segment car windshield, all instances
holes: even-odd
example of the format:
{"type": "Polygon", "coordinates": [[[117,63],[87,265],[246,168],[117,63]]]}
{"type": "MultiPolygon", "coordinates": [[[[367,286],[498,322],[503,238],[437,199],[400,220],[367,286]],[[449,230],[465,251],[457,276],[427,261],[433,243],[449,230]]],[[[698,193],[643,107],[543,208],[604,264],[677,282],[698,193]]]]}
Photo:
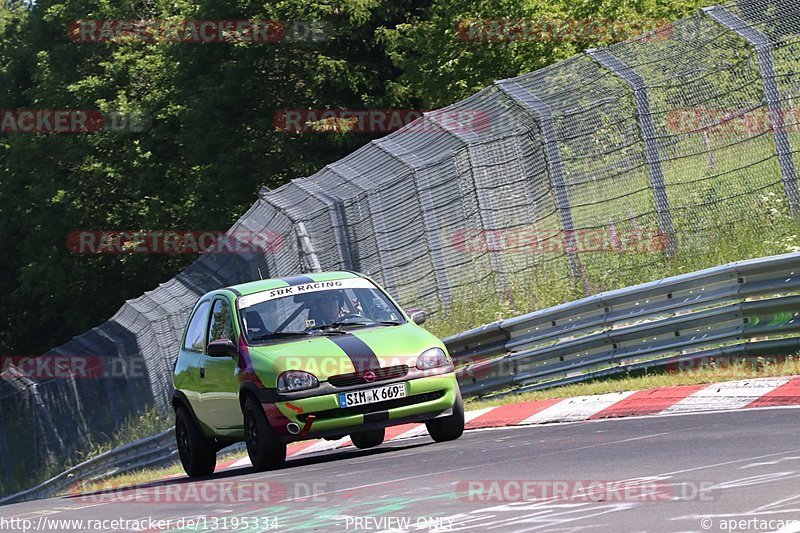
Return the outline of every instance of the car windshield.
{"type": "Polygon", "coordinates": [[[392,302],[371,281],[361,278],[320,282],[313,282],[264,291],[240,297],[238,302],[243,328],[248,344],[254,344],[310,335],[325,335],[344,334],[353,329],[369,327],[398,325],[406,322],[402,314],[392,302]]]}

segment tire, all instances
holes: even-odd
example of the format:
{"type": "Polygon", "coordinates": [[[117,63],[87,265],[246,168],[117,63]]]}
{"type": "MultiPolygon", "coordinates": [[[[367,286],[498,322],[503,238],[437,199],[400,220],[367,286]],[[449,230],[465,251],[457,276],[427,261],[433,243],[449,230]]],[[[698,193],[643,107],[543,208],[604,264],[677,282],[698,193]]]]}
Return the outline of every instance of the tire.
{"type": "Polygon", "coordinates": [[[257,399],[251,397],[246,400],[244,409],[245,441],[249,457],[256,471],[264,471],[278,468],[284,464],[286,456],[286,444],[282,443],[270,426],[268,420],[261,404],[257,399]]]}
{"type": "Polygon", "coordinates": [[[366,431],[350,434],[350,438],[355,446],[360,449],[365,449],[375,447],[383,443],[385,436],[385,431],[384,427],[379,429],[366,431]]]}
{"type": "Polygon", "coordinates": [[[182,465],[188,476],[192,477],[207,476],[213,474],[216,464],[216,451],[213,441],[204,435],[202,431],[186,407],[181,406],[176,409],[176,416],[175,429],[177,445],[182,465]]]}
{"type": "Polygon", "coordinates": [[[463,401],[460,390],[456,385],[456,399],[453,406],[453,414],[449,416],[430,420],[426,422],[426,426],[432,439],[437,442],[443,442],[458,439],[463,433],[465,425],[463,401]]]}

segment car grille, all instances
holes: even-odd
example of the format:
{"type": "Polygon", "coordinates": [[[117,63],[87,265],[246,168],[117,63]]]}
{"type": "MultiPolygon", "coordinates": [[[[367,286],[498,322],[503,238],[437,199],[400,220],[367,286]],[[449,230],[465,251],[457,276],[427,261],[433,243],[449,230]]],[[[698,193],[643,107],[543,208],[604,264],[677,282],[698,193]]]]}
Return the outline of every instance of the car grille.
{"type": "Polygon", "coordinates": [[[392,409],[440,399],[444,396],[445,391],[436,391],[387,401],[378,403],[368,404],[345,408],[340,408],[321,411],[314,413],[308,413],[302,414],[297,417],[300,422],[305,422],[310,414],[314,414],[317,420],[344,417],[392,409]]]}
{"type": "Polygon", "coordinates": [[[403,378],[408,374],[409,368],[407,365],[400,365],[391,367],[379,368],[372,370],[332,376],[328,378],[328,382],[335,387],[347,387],[361,385],[368,383],[373,383],[393,379],[403,378]],[[367,381],[364,376],[368,372],[372,372],[376,378],[371,381],[367,381]]]}

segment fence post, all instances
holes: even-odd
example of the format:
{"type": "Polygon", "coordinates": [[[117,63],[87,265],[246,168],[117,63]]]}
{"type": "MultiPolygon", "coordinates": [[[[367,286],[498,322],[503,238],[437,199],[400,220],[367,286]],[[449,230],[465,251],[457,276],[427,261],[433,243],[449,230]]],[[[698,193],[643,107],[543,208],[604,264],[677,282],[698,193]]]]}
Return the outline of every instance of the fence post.
{"type": "MultiPolygon", "coordinates": [[[[306,250],[300,237],[298,226],[299,221],[290,215],[284,207],[280,205],[266,194],[261,195],[262,200],[274,208],[276,212],[284,216],[290,221],[291,225],[294,230],[297,241],[298,249],[297,247],[298,259],[301,267],[306,267],[313,268],[314,262],[315,260],[318,267],[320,262],[316,259],[316,253],[313,259],[309,258],[306,254],[306,250]]],[[[269,252],[265,250],[265,257],[269,256],[269,252]]],[[[275,273],[279,271],[276,263],[275,273]]],[[[306,238],[308,238],[308,234],[306,233],[306,238]]],[[[313,254],[313,246],[311,250],[313,254]]]]}
{"type": "Polygon", "coordinates": [[[340,166],[345,166],[344,171],[333,164],[327,166],[328,169],[349,183],[353,184],[366,194],[369,208],[371,224],[375,239],[378,258],[383,276],[383,283],[388,292],[400,301],[400,296],[397,291],[398,287],[394,270],[390,266],[391,262],[391,249],[387,234],[388,230],[384,219],[382,206],[376,189],[366,190],[353,181],[356,172],[340,162],[340,166]]]}
{"type": "Polygon", "coordinates": [[[768,36],[756,28],[749,25],[737,15],[718,5],[702,9],[703,13],[742,38],[755,49],[758,66],[769,114],[770,124],[773,132],[782,180],[790,213],[795,218],[800,218],[800,196],[798,192],[797,175],[792,153],[791,143],[786,129],[779,88],[776,80],[770,40],[768,36]]]}
{"type": "Polygon", "coordinates": [[[626,64],[611,54],[606,48],[587,49],[586,53],[604,67],[625,81],[631,88],[634,97],[641,135],[644,147],[644,152],[649,171],[650,184],[654,197],[655,206],[660,232],[665,240],[665,248],[667,255],[672,255],[675,251],[675,234],[660,156],[656,139],[656,131],[650,107],[649,95],[643,78],[626,64]]]}
{"type": "Polygon", "coordinates": [[[424,168],[424,162],[413,153],[409,152],[397,144],[389,136],[373,141],[376,146],[390,156],[400,161],[412,170],[413,180],[417,198],[419,200],[422,217],[425,228],[425,238],[431,255],[439,296],[444,307],[449,307],[451,303],[451,290],[442,253],[443,247],[439,232],[439,227],[433,214],[433,207],[430,190],[425,195],[422,182],[427,183],[427,172],[424,168]]]}
{"type": "Polygon", "coordinates": [[[332,231],[337,245],[338,253],[342,266],[344,270],[360,270],[353,258],[346,232],[346,218],[343,205],[341,200],[326,193],[315,183],[306,179],[299,179],[292,181],[296,186],[305,192],[310,196],[318,199],[324,203],[327,207],[331,220],[332,231]]]}
{"type": "Polygon", "coordinates": [[[319,260],[305,226],[303,222],[296,222],[295,228],[300,248],[306,260],[308,269],[313,272],[321,272],[322,270],[319,260]]]}
{"type": "Polygon", "coordinates": [[[557,211],[564,235],[564,243],[570,272],[573,278],[582,282],[585,292],[589,293],[589,285],[582,267],[578,253],[571,207],[564,178],[564,172],[552,115],[552,111],[546,103],[526,90],[512,79],[495,81],[495,85],[505,97],[536,119],[540,127],[550,180],[554,191],[557,211]]]}
{"type": "MultiPolygon", "coordinates": [[[[476,197],[478,205],[478,212],[480,220],[488,250],[491,266],[495,276],[498,293],[507,295],[510,288],[506,279],[502,259],[500,255],[501,248],[498,243],[492,210],[491,200],[483,188],[478,186],[478,182],[475,177],[475,168],[471,142],[465,138],[468,136],[475,137],[471,132],[463,133],[456,129],[449,128],[448,120],[430,120],[431,124],[459,141],[467,151],[467,156],[469,163],[469,169],[476,191],[476,197]]],[[[453,162],[458,170],[458,161],[453,162]]]]}

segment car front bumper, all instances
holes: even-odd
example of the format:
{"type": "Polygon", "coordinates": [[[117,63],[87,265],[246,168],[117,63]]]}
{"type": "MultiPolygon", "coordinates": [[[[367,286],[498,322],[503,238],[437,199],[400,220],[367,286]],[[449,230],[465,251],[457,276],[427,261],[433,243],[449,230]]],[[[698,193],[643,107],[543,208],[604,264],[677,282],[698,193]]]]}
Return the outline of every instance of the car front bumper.
{"type": "MultiPolygon", "coordinates": [[[[354,407],[343,408],[339,406],[338,393],[330,393],[283,401],[270,396],[265,404],[269,404],[265,409],[272,427],[286,442],[347,434],[353,432],[379,428],[411,422],[419,422],[451,414],[456,397],[458,385],[454,373],[406,380],[392,380],[392,382],[405,381],[407,385],[407,397],[354,407]],[[315,416],[307,430],[299,435],[292,435],[286,429],[287,423],[294,422],[304,429],[311,415],[315,416]]],[[[359,388],[366,389],[383,386],[385,382],[379,382],[359,388]]]]}

